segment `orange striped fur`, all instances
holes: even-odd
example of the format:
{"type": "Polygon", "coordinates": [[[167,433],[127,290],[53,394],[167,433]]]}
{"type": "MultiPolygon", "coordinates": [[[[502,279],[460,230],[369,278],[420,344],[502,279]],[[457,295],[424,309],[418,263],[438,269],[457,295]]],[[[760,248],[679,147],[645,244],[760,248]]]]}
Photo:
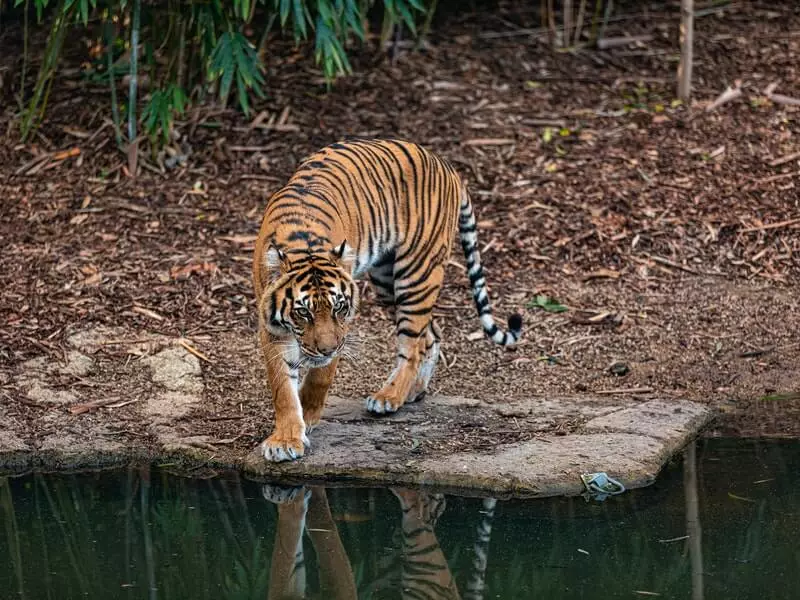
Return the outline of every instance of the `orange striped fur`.
{"type": "Polygon", "coordinates": [[[477,309],[486,335],[499,345],[511,345],[519,339],[522,322],[518,314],[509,318],[509,331],[502,331],[493,320],[477,246],[475,215],[466,187],[452,166],[438,156],[413,143],[388,139],[359,139],[335,143],[306,158],[286,185],[269,199],[255,248],[253,279],[258,306],[259,332],[275,413],[275,431],[261,446],[266,459],[274,461],[290,460],[302,456],[308,443],[307,432],[318,423],[340,356],[347,353],[347,333],[358,306],[357,277],[368,275],[381,302],[395,306],[397,357],[395,368],[382,388],[366,399],[366,410],[379,414],[394,412],[425,394],[439,356],[439,331],[432,319],[456,228],[459,232],[477,309]],[[299,377],[300,367],[309,368],[301,384],[299,377]]]}

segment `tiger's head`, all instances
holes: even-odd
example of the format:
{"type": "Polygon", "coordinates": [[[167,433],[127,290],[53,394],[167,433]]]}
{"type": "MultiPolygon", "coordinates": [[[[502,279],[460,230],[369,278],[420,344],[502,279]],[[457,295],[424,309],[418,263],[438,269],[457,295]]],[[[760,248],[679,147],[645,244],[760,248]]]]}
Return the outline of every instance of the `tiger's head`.
{"type": "Polygon", "coordinates": [[[298,366],[320,367],[329,364],[345,347],[349,327],[358,307],[358,288],[351,275],[353,254],[346,242],[328,251],[290,255],[274,245],[270,246],[265,257],[270,280],[262,296],[259,318],[263,319],[268,331],[278,337],[292,336],[297,342],[298,366]]]}

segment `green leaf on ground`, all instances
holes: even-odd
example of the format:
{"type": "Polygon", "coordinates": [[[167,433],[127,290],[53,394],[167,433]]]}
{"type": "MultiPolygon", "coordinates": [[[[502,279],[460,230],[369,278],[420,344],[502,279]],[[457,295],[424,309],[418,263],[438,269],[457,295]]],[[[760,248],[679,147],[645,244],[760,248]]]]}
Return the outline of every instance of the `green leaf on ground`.
{"type": "Polygon", "coordinates": [[[526,306],[529,308],[540,308],[548,312],[555,313],[560,313],[568,311],[567,307],[563,305],[557,300],[546,295],[539,294],[526,306]]]}
{"type": "Polygon", "coordinates": [[[769,394],[761,397],[760,400],[765,401],[789,401],[796,400],[800,399],[800,392],[789,392],[785,393],[781,393],[769,394]]]}

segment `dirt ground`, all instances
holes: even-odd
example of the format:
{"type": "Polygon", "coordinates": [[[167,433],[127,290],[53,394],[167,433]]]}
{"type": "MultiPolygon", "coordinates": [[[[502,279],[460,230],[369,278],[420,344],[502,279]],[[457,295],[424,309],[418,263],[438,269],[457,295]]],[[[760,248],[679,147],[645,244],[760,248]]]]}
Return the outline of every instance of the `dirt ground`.
{"type": "MultiPolygon", "coordinates": [[[[438,310],[444,355],[433,384],[435,391],[495,403],[536,396],[634,399],[687,399],[710,404],[721,413],[713,434],[800,436],[800,208],[799,107],[767,100],[764,89],[773,82],[775,93],[800,98],[800,8],[786,3],[741,3],[697,20],[694,103],[673,105],[678,13],[652,11],[613,22],[607,36],[652,34],[653,40],[604,51],[552,52],[544,36],[525,32],[538,26],[538,12],[521,12],[509,3],[438,21],[427,46],[417,53],[401,52],[394,65],[372,49],[355,54],[354,74],[327,91],[307,52],[275,39],[268,58],[269,98],[256,104],[256,121],[217,107],[195,108],[179,126],[178,151],[189,158],[169,169],[163,157],[142,156],[142,173],[134,180],[125,175],[125,157],[115,149],[105,88],[82,85],[68,73],[57,81],[50,98],[48,119],[33,142],[21,145],[11,123],[15,102],[6,101],[0,129],[6,132],[0,151],[2,267],[0,274],[0,410],[3,420],[21,425],[30,441],[66,426],[78,439],[82,428],[114,420],[113,434],[136,440],[142,398],[155,395],[153,383],[140,376],[150,355],[168,339],[200,353],[205,401],[173,419],[181,430],[245,448],[256,444],[269,430],[270,409],[257,365],[250,269],[253,242],[266,201],[305,154],[346,135],[398,136],[423,143],[455,163],[470,183],[479,220],[483,257],[496,313],[502,318],[516,310],[525,316],[524,338],[514,351],[500,350],[481,337],[460,255],[454,255],[438,310]],[[91,369],[65,371],[69,336],[100,324],[113,332],[93,348],[91,369]],[[32,381],[20,380],[21,364],[56,365],[48,384],[65,402],[30,395],[32,381]],[[744,95],[709,112],[704,108],[739,79],[744,95]],[[70,405],[111,397],[112,406],[73,416],[70,405]],[[538,294],[556,299],[569,310],[555,314],[534,306],[538,294]],[[57,152],[74,148],[81,153],[64,159],[57,152]]],[[[371,304],[368,292],[354,333],[360,341],[360,359],[342,365],[333,393],[357,399],[378,388],[393,364],[391,314],[371,304]]],[[[20,32],[6,26],[0,34],[0,70],[14,74],[20,32]]],[[[501,422],[478,441],[511,435],[501,422]]],[[[78,66],[83,48],[77,40],[66,57],[78,66]]],[[[553,429],[573,426],[556,419],[553,429]]]]}

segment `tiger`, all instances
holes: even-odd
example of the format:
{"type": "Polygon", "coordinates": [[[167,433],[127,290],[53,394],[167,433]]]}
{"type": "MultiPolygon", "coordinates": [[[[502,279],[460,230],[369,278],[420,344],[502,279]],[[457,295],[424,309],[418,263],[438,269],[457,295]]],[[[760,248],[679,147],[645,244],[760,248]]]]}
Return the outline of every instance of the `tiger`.
{"type": "Polygon", "coordinates": [[[401,586],[403,598],[447,600],[462,600],[459,591],[434,530],[437,520],[445,510],[446,500],[443,494],[429,494],[415,490],[398,488],[389,488],[400,502],[402,517],[402,553],[401,586]]]}
{"type": "MultiPolygon", "coordinates": [[[[325,488],[318,486],[287,487],[265,483],[262,488],[262,496],[279,508],[271,563],[268,598],[303,598],[315,596],[346,600],[355,600],[358,596],[353,568],[331,512],[325,488]],[[317,557],[319,594],[311,593],[305,556],[304,533],[308,534],[317,557]]],[[[436,523],[446,509],[445,495],[404,488],[390,487],[390,491],[399,502],[401,516],[398,538],[391,544],[388,570],[363,588],[364,596],[383,597],[398,589],[402,598],[416,599],[461,600],[455,579],[435,532],[436,523]]],[[[482,516],[472,550],[477,557],[472,566],[465,599],[482,600],[490,534],[496,499],[486,499],[482,516]]]]}
{"type": "Polygon", "coordinates": [[[506,331],[497,326],[493,317],[477,243],[476,215],[465,183],[447,160],[415,143],[398,139],[351,138],[331,144],[303,159],[287,183],[268,199],[255,245],[252,274],[258,317],[258,334],[274,409],[274,431],[258,447],[266,461],[277,462],[299,459],[310,445],[307,435],[318,424],[339,360],[347,348],[348,333],[361,299],[356,281],[367,274],[380,303],[395,307],[396,365],[383,386],[365,399],[366,411],[380,416],[393,412],[425,395],[440,354],[441,331],[433,319],[433,309],[439,295],[456,227],[459,233],[473,298],[485,334],[499,346],[514,346],[522,334],[522,316],[511,314],[506,331]],[[301,367],[308,368],[301,383],[299,372],[301,367]]]}
{"type": "Polygon", "coordinates": [[[298,487],[289,487],[266,484],[261,488],[264,498],[278,507],[278,517],[270,566],[268,599],[280,600],[308,598],[306,565],[303,539],[306,532],[310,538],[316,554],[319,568],[318,578],[321,596],[335,600],[357,600],[357,591],[353,570],[331,512],[325,488],[320,486],[298,487]]]}

